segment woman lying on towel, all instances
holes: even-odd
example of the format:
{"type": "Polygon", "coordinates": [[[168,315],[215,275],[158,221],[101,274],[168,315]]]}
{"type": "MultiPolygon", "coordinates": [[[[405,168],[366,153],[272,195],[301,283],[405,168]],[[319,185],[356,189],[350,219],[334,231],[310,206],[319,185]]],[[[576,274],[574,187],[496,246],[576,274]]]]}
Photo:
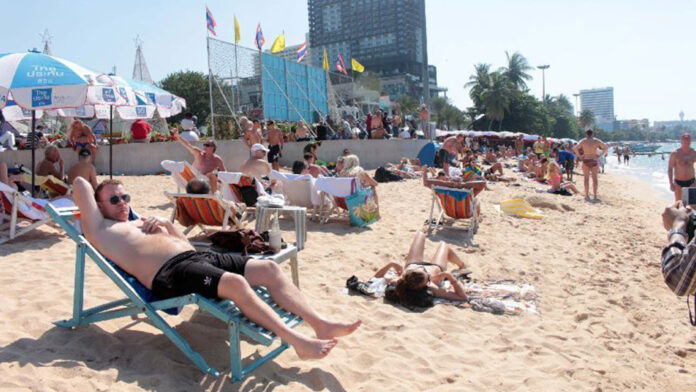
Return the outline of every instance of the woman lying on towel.
{"type": "Polygon", "coordinates": [[[459,270],[465,270],[466,266],[452,248],[444,242],[440,243],[434,255],[429,261],[425,261],[424,254],[425,234],[419,230],[412,242],[404,265],[393,262],[388,264],[375,273],[375,278],[386,278],[388,284],[385,294],[387,300],[401,305],[410,309],[418,307],[423,308],[433,306],[433,298],[440,298],[455,301],[468,301],[463,284],[456,279],[447,269],[448,262],[457,266],[459,270]],[[451,289],[446,290],[437,285],[446,280],[450,282],[451,289]],[[396,272],[398,278],[389,279],[384,276],[392,269],[396,272]]]}

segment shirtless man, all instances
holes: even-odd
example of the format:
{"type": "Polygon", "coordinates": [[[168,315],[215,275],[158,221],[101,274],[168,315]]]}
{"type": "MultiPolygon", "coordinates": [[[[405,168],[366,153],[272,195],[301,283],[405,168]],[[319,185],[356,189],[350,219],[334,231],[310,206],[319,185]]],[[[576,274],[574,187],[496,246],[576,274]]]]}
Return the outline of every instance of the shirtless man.
{"type": "Polygon", "coordinates": [[[307,171],[316,179],[319,175],[330,176],[330,173],[326,167],[322,166],[316,164],[316,159],[314,155],[308,152],[306,152],[303,157],[305,162],[307,166],[307,171]]]}
{"type": "Polygon", "coordinates": [[[597,201],[598,176],[599,164],[599,150],[601,150],[601,154],[606,156],[608,153],[608,147],[605,143],[598,139],[593,138],[593,130],[586,130],[586,137],[582,140],[574,147],[574,151],[578,157],[582,162],[582,167],[584,179],[584,184],[585,200],[589,200],[589,190],[590,174],[592,178],[593,192],[594,200],[597,201]]]}
{"type": "Polygon", "coordinates": [[[516,139],[515,144],[515,150],[517,155],[523,154],[524,152],[524,143],[523,136],[521,135],[516,139]]]}
{"type": "Polygon", "coordinates": [[[51,175],[61,180],[61,182],[64,178],[64,162],[57,147],[53,146],[48,146],[44,152],[44,159],[37,165],[35,173],[38,176],[46,176],[51,175]],[[56,168],[56,164],[58,164],[58,168],[56,168]]]}
{"type": "Polygon", "coordinates": [[[268,162],[271,163],[273,169],[277,171],[280,169],[279,162],[279,158],[282,156],[281,151],[283,147],[284,143],[283,134],[281,130],[276,128],[273,120],[269,120],[267,124],[268,128],[268,133],[267,138],[269,147],[268,158],[268,162]]]}
{"type": "Polygon", "coordinates": [[[299,122],[296,129],[296,141],[300,142],[303,141],[308,141],[309,139],[309,130],[306,125],[304,121],[299,121],[299,122]]]}
{"type": "Polygon", "coordinates": [[[251,148],[254,144],[263,143],[263,137],[260,125],[257,120],[249,124],[244,130],[244,140],[247,147],[251,148]]]}
{"type": "Polygon", "coordinates": [[[74,150],[78,151],[84,148],[90,149],[92,156],[92,162],[95,163],[97,149],[96,138],[90,127],[82,122],[81,120],[74,120],[69,127],[66,136],[68,140],[72,145],[74,150]]]}
{"type": "Polygon", "coordinates": [[[88,240],[106,257],[132,275],[162,300],[195,292],[211,299],[222,298],[234,301],[248,318],[277,334],[283,340],[291,344],[301,359],[324,358],[338,342],[337,338],[354,332],[361,324],[360,320],[350,323],[343,323],[329,320],[311,308],[301,292],[286,278],[277,264],[272,261],[253,259],[236,255],[197,252],[182,232],[167,219],[160,217],[141,218],[137,221],[128,221],[130,197],[122,184],[116,180],[103,181],[95,191],[84,178],[77,178],[74,184],[74,199],[81,212],[82,228],[88,240]],[[314,329],[317,339],[306,336],[286,326],[273,310],[255,294],[252,286],[265,286],[273,299],[281,307],[303,318],[314,329]]]}
{"type": "Polygon", "coordinates": [[[78,154],[78,162],[69,169],[67,173],[68,179],[68,184],[72,185],[76,179],[80,177],[86,179],[91,184],[93,188],[97,188],[97,174],[95,166],[91,162],[91,151],[83,147],[78,154]]]}
{"type": "Polygon", "coordinates": [[[695,182],[694,167],[694,163],[696,163],[696,151],[691,148],[691,135],[686,133],[681,135],[681,147],[670,154],[668,169],[668,176],[671,190],[674,192],[676,202],[682,200],[682,188],[693,187],[695,182]]]}
{"type": "Polygon", "coordinates": [[[258,143],[251,146],[251,157],[242,165],[240,171],[244,174],[259,179],[266,177],[270,174],[271,170],[269,163],[265,158],[267,153],[269,150],[261,144],[258,143]]]}
{"type": "Polygon", "coordinates": [[[199,171],[203,175],[207,176],[210,182],[211,192],[215,193],[217,189],[217,171],[227,171],[220,156],[215,153],[217,147],[215,141],[209,140],[204,143],[204,149],[201,149],[192,145],[186,140],[184,138],[178,137],[178,129],[172,129],[172,134],[194,157],[193,167],[199,171]]]}

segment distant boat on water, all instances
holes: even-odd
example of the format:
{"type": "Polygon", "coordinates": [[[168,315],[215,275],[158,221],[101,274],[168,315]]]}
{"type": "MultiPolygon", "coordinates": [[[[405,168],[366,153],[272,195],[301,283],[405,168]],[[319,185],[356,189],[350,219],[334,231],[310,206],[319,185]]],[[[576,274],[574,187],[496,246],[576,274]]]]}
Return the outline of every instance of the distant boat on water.
{"type": "Polygon", "coordinates": [[[633,144],[629,146],[630,149],[635,152],[654,152],[661,147],[660,145],[656,144],[649,144],[639,143],[637,144],[633,144]]]}

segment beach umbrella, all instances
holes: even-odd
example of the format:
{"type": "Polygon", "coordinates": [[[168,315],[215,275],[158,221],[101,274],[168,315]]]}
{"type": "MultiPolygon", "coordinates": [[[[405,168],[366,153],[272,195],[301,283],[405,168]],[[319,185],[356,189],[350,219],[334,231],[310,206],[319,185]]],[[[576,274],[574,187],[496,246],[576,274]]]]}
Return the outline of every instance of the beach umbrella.
{"type": "MultiPolygon", "coordinates": [[[[35,168],[35,136],[36,110],[43,110],[81,107],[87,104],[115,105],[123,103],[113,86],[113,81],[105,75],[97,73],[86,68],[66,60],[33,51],[21,53],[6,53],[0,54],[0,109],[7,107],[10,95],[17,106],[31,111],[31,129],[30,136],[32,144],[32,174],[35,168]]],[[[32,175],[32,195],[34,191],[35,179],[32,175]]]]}

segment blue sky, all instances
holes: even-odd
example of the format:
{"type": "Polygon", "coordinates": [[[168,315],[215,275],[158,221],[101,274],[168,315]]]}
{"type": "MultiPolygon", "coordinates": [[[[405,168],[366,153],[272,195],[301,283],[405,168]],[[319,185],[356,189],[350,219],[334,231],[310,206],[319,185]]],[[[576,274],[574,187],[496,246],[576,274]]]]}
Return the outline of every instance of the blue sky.
{"type": "MultiPolygon", "coordinates": [[[[592,1],[426,0],[429,63],[438,66],[438,83],[449,88],[448,96],[461,109],[471,104],[464,86],[476,63],[485,62],[497,67],[504,65],[506,51],[520,51],[533,65],[551,64],[546,73],[546,90],[549,95],[565,94],[575,101],[572,95],[581,89],[610,86],[615,88],[615,113],[620,119],[648,118],[652,121],[677,119],[679,111],[683,109],[687,119],[696,119],[696,71],[696,1],[600,0],[592,1]]],[[[0,52],[15,52],[41,46],[40,33],[47,28],[53,36],[53,54],[107,73],[115,65],[120,75],[131,76],[134,58],[134,37],[139,34],[144,42],[144,53],[153,79],[160,80],[169,73],[185,69],[206,71],[205,21],[204,16],[206,2],[195,0],[47,1],[6,1],[3,7],[3,22],[0,26],[0,52]]],[[[261,22],[268,48],[275,37],[284,29],[287,45],[301,44],[308,29],[307,0],[208,0],[207,4],[217,20],[219,38],[233,40],[233,14],[237,15],[241,25],[243,45],[251,47],[257,22],[261,22]]],[[[533,94],[541,96],[541,73],[536,69],[529,86],[533,94]]]]}

